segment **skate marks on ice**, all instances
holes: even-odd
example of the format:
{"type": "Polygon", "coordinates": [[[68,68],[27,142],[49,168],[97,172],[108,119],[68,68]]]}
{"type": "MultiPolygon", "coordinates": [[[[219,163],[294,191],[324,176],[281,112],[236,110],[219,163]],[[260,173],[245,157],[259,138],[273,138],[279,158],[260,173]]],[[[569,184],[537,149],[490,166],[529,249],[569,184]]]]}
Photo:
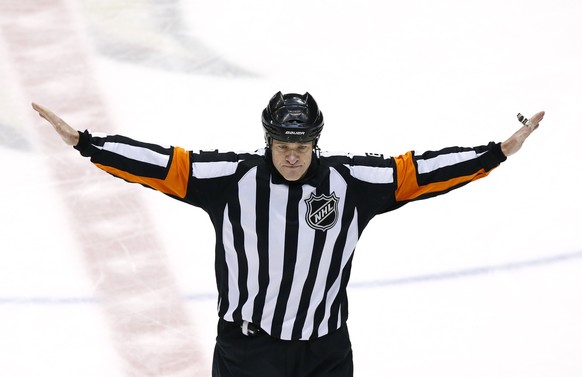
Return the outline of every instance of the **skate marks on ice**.
{"type": "Polygon", "coordinates": [[[90,36],[98,51],[105,56],[122,61],[165,70],[185,73],[232,77],[254,77],[255,74],[227,60],[198,38],[188,33],[182,14],[180,0],[162,0],[158,1],[144,0],[82,0],[83,15],[90,29],[90,36]]]}
{"type": "MultiPolygon", "coordinates": [[[[119,355],[124,375],[187,376],[207,375],[208,364],[195,341],[197,333],[191,323],[154,226],[145,207],[135,192],[141,188],[112,180],[64,145],[61,141],[41,119],[32,118],[33,132],[37,133],[38,147],[45,156],[54,180],[58,183],[59,194],[70,226],[64,231],[74,235],[101,308],[107,320],[113,345],[119,355]]],[[[79,32],[79,17],[65,0],[17,0],[0,5],[0,44],[6,47],[7,57],[15,71],[22,95],[29,102],[18,106],[29,108],[32,100],[50,106],[77,129],[84,129],[98,122],[100,130],[111,131],[111,118],[100,96],[91,66],[91,55],[88,51],[83,33],[79,32]]]]}

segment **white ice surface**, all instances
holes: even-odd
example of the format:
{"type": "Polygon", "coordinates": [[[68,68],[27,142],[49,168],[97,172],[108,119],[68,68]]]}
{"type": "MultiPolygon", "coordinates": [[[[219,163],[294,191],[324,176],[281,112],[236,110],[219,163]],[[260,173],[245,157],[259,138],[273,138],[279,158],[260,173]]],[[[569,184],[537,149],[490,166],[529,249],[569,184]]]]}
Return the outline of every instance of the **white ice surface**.
{"type": "MultiPolygon", "coordinates": [[[[313,93],[324,113],[327,125],[320,143],[322,149],[377,152],[392,155],[456,145],[472,146],[506,139],[520,126],[514,115],[546,110],[546,118],[520,151],[485,179],[444,196],[413,204],[376,218],[365,231],[356,251],[350,291],[350,328],[357,377],[379,376],[582,377],[582,198],[582,175],[578,166],[582,111],[582,3],[574,0],[544,1],[350,1],[159,1],[53,1],[66,4],[90,61],[86,83],[108,111],[109,130],[141,140],[196,149],[253,150],[262,146],[260,112],[275,91],[313,93]],[[145,46],[155,50],[144,57],[135,46],[145,46]]],[[[96,181],[66,174],[67,164],[81,161],[77,152],[57,143],[54,152],[41,145],[44,138],[56,138],[29,108],[34,100],[58,111],[59,97],[72,83],[53,81],[54,96],[34,97],[27,79],[54,72],[25,72],[14,61],[15,47],[8,43],[7,17],[16,7],[35,6],[32,0],[0,3],[0,80],[0,156],[2,171],[0,190],[0,376],[56,376],[113,377],[145,375],[144,370],[158,370],[160,376],[209,376],[216,325],[213,260],[213,230],[204,212],[137,185],[130,186],[101,172],[96,181]],[[144,231],[155,233],[162,246],[159,257],[169,270],[168,287],[180,294],[175,307],[185,312],[189,323],[173,332],[176,345],[185,338],[195,344],[197,360],[187,368],[140,368],[130,362],[156,363],[156,357],[139,356],[165,352],[171,360],[173,339],[148,337],[123,341],[118,333],[124,312],[140,315],[155,304],[159,287],[105,306],[96,296],[103,283],[80,252],[83,243],[98,241],[75,237],[81,225],[71,219],[71,189],[82,199],[122,189],[137,197],[142,212],[153,224],[144,231]],[[58,160],[60,174],[52,168],[58,160]]],[[[101,132],[99,113],[87,119],[81,110],[65,119],[74,127],[81,123],[101,132]]],[[[99,222],[104,237],[119,233],[107,226],[139,227],[133,222],[103,218],[99,222]]],[[[26,23],[62,26],[59,14],[50,13],[51,22],[32,12],[26,23]]],[[[131,276],[134,261],[129,257],[115,267],[131,276]]],[[[43,43],[42,29],[36,42],[43,43]]],[[[184,356],[176,349],[176,360],[184,356]]]]}

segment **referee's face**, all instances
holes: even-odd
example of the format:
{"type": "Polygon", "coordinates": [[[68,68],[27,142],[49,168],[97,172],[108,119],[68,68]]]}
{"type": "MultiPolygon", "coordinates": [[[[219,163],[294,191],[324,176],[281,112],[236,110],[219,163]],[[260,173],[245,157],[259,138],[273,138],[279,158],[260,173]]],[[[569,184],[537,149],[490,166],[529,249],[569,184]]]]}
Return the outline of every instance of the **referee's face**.
{"type": "Polygon", "coordinates": [[[272,142],[272,157],[273,163],[278,172],[288,181],[295,181],[301,179],[307,171],[311,163],[312,158],[313,142],[301,143],[292,143],[274,140],[272,142]]]}

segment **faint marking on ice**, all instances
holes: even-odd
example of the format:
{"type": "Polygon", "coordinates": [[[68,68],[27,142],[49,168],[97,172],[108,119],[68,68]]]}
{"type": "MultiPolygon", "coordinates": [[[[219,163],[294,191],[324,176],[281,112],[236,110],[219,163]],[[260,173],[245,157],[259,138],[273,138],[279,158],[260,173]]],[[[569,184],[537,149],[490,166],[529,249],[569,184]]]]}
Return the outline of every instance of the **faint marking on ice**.
{"type": "Polygon", "coordinates": [[[0,147],[10,148],[15,150],[28,151],[32,149],[30,143],[23,134],[19,131],[13,128],[7,126],[0,123],[0,147]]]}
{"type": "Polygon", "coordinates": [[[503,272],[513,272],[513,271],[546,266],[552,264],[567,262],[582,258],[582,251],[567,253],[540,258],[494,265],[481,266],[470,268],[439,272],[391,279],[384,279],[369,281],[354,282],[350,284],[350,288],[362,289],[387,286],[407,285],[419,283],[474,277],[480,275],[503,272]]]}
{"type": "MultiPolygon", "coordinates": [[[[407,276],[398,278],[351,282],[349,287],[355,289],[370,289],[389,286],[403,286],[407,285],[457,279],[469,278],[481,275],[496,273],[506,273],[535,268],[539,268],[553,264],[564,263],[575,261],[582,259],[582,251],[564,253],[540,258],[493,265],[484,266],[424,274],[407,276]]],[[[76,305],[99,304],[100,300],[90,297],[0,297],[0,305],[76,305]]],[[[183,300],[191,302],[197,302],[217,300],[217,293],[200,292],[198,293],[193,293],[183,296],[183,300]]]]}
{"type": "Polygon", "coordinates": [[[85,2],[85,15],[91,30],[90,34],[97,50],[103,55],[116,60],[169,71],[230,77],[255,77],[254,73],[240,67],[223,57],[213,48],[205,44],[200,38],[189,33],[185,24],[180,2],[175,0],[148,2],[147,6],[137,7],[129,3],[124,3],[120,6],[118,1],[89,0],[85,2]]]}
{"type": "MultiPolygon", "coordinates": [[[[199,351],[195,328],[177,288],[152,222],[140,200],[129,186],[92,190],[102,178],[96,168],[91,169],[80,157],[74,161],[59,158],[64,149],[57,137],[41,137],[49,133],[49,127],[35,128],[40,137],[38,145],[48,157],[47,162],[64,203],[64,209],[71,225],[68,231],[77,237],[90,279],[99,283],[94,286],[94,297],[33,297],[10,297],[0,300],[0,304],[53,306],[100,304],[111,328],[111,343],[124,362],[119,373],[126,376],[147,375],[161,376],[194,375],[206,368],[203,353],[199,351]],[[70,177],[82,177],[81,187],[70,177]]],[[[98,90],[92,66],[92,56],[79,26],[75,9],[68,0],[20,0],[0,10],[0,40],[6,43],[7,56],[18,69],[15,76],[23,98],[34,96],[43,102],[50,100],[62,103],[57,110],[63,117],[76,119],[74,125],[81,129],[98,119],[105,129],[111,123],[106,104],[98,90]]]]}

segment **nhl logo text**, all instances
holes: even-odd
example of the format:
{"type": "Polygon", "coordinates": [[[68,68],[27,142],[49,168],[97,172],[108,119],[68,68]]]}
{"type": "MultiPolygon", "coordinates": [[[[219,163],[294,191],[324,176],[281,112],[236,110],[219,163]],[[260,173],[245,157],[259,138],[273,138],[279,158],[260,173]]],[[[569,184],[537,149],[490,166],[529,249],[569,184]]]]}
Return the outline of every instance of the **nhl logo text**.
{"type": "Polygon", "coordinates": [[[316,230],[326,231],[334,226],[337,220],[338,214],[338,205],[339,199],[334,192],[329,195],[322,194],[316,196],[315,193],[311,193],[311,196],[307,199],[305,201],[307,205],[306,221],[310,227],[316,230]]]}

